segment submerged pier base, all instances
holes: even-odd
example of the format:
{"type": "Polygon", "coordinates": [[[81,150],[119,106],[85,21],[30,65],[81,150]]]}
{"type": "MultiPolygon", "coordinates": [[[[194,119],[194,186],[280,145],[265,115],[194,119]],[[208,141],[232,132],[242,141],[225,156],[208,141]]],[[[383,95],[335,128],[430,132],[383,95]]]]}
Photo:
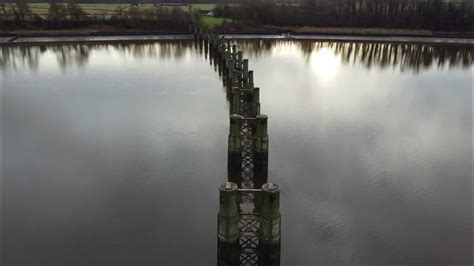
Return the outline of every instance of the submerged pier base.
{"type": "Polygon", "coordinates": [[[262,186],[262,194],[263,201],[261,213],[260,232],[260,246],[261,256],[259,260],[259,265],[272,266],[276,266],[280,265],[281,234],[281,217],[279,209],[280,209],[280,190],[278,185],[273,183],[267,183],[262,186]]]}
{"type": "Polygon", "coordinates": [[[240,218],[239,209],[239,193],[237,184],[231,182],[227,182],[219,187],[219,203],[218,226],[218,265],[223,266],[239,266],[239,222],[240,218]]]}

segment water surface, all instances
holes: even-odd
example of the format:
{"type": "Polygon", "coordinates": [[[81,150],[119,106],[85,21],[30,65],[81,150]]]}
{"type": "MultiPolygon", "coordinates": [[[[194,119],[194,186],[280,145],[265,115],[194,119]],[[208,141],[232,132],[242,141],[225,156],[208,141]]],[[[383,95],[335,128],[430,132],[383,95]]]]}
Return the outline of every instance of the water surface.
{"type": "MultiPolygon", "coordinates": [[[[226,182],[228,118],[226,95],[218,75],[204,53],[187,40],[116,44],[81,44],[26,46],[1,46],[0,58],[2,98],[2,251],[4,264],[87,265],[214,265],[216,261],[216,227],[219,183],[226,182]]],[[[472,85],[473,57],[472,46],[265,40],[258,41],[240,40],[241,47],[255,73],[255,83],[260,89],[262,113],[269,115],[269,178],[282,187],[282,265],[470,265],[472,245],[472,85]]]]}

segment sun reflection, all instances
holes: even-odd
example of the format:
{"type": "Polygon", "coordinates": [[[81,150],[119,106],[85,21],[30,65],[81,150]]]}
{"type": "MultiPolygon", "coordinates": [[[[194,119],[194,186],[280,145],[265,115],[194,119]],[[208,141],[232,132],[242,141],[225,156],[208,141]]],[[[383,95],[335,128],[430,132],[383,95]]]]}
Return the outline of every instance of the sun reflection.
{"type": "Polygon", "coordinates": [[[311,68],[316,75],[320,78],[325,81],[329,80],[335,77],[337,73],[339,67],[341,63],[341,58],[335,54],[333,50],[327,47],[324,47],[316,51],[313,51],[310,58],[310,62],[311,68]]]}

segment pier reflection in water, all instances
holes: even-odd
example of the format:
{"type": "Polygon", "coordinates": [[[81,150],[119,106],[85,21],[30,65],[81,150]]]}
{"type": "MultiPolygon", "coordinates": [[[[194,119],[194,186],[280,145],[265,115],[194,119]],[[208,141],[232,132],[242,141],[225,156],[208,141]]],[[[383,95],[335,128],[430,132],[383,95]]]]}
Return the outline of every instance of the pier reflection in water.
{"type": "MultiPolygon", "coordinates": [[[[88,263],[182,265],[212,265],[216,260],[216,218],[218,185],[225,182],[227,143],[228,110],[232,108],[232,94],[220,85],[217,77],[222,68],[202,47],[202,56],[197,55],[193,41],[13,46],[0,46],[0,66],[2,70],[3,152],[6,177],[3,181],[2,227],[5,233],[3,250],[9,262],[84,265],[88,263]],[[192,200],[183,201],[177,191],[192,200]]],[[[281,265],[325,265],[329,264],[404,265],[469,264],[472,226],[471,208],[472,184],[472,47],[449,45],[251,40],[238,40],[239,47],[256,72],[255,83],[262,86],[262,110],[269,115],[268,125],[272,142],[267,176],[282,186],[282,232],[281,265]]],[[[241,178],[238,172],[229,167],[229,177],[241,178]]]]}

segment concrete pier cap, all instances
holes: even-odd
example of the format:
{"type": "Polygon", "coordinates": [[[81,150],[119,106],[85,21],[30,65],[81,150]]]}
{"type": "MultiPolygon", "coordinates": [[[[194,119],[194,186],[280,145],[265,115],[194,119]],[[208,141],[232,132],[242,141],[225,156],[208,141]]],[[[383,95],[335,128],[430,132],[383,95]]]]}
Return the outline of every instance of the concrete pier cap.
{"type": "Polygon", "coordinates": [[[238,189],[238,185],[232,182],[227,182],[223,183],[220,187],[220,190],[228,192],[230,191],[234,191],[238,189]]]}
{"type": "Polygon", "coordinates": [[[258,136],[262,137],[267,135],[268,127],[268,116],[264,114],[259,114],[256,116],[257,122],[257,136],[258,136]]]}
{"type": "MultiPolygon", "coordinates": [[[[238,114],[231,114],[229,117],[231,125],[233,125],[237,123],[240,123],[240,120],[244,117],[238,114]]],[[[239,126],[239,131],[240,129],[240,128],[239,126]]],[[[240,124],[238,125],[240,126],[240,124]]]]}
{"type": "Polygon", "coordinates": [[[270,193],[278,193],[280,190],[280,188],[278,184],[271,182],[267,183],[266,183],[262,186],[262,190],[265,192],[270,193]]]}

